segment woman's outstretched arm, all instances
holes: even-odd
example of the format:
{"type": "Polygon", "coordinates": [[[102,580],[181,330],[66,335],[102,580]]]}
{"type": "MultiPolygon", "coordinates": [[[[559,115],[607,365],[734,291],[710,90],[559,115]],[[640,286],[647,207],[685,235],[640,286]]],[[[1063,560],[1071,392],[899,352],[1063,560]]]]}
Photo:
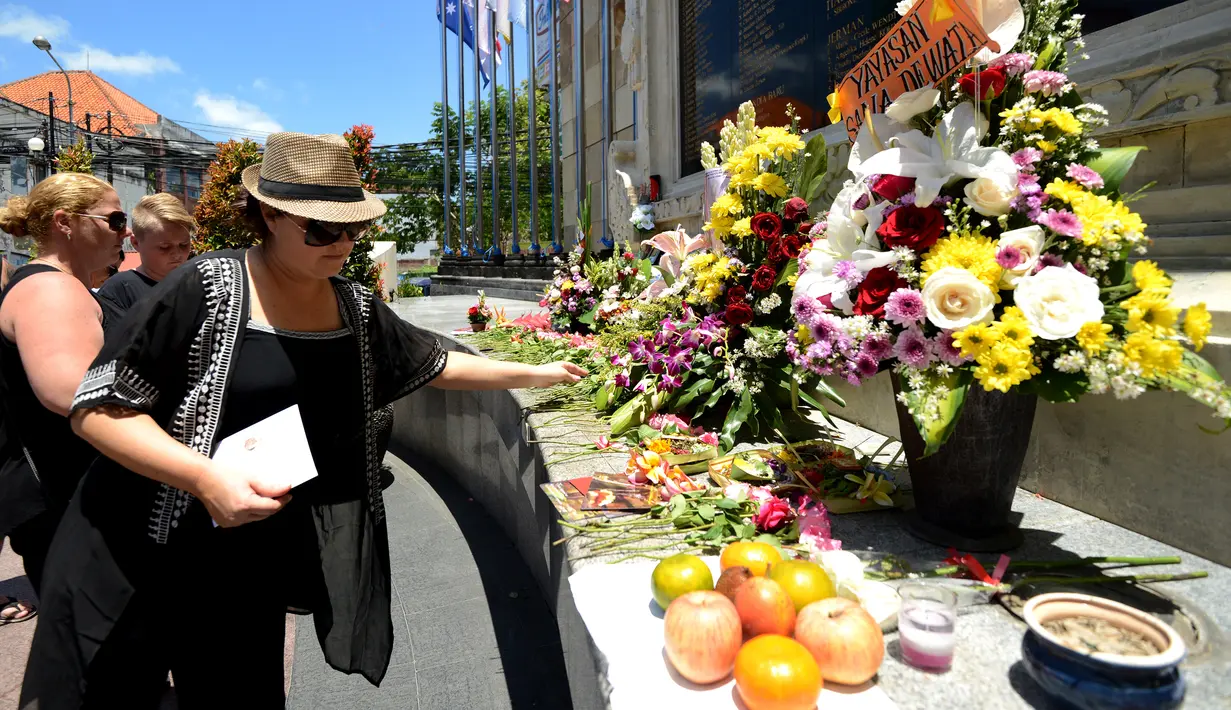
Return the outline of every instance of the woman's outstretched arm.
{"type": "Polygon", "coordinates": [[[448,352],[445,370],[429,384],[434,388],[449,390],[492,390],[551,387],[557,384],[574,383],[589,374],[586,370],[572,363],[562,361],[536,366],[513,362],[495,360],[457,352],[448,352]]]}

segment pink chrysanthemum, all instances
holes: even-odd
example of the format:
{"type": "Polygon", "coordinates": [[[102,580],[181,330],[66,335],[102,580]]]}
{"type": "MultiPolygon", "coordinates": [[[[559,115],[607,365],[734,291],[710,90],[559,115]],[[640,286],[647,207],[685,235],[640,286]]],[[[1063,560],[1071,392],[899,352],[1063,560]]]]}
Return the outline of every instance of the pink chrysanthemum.
{"type": "Polygon", "coordinates": [[[888,337],[878,335],[870,335],[862,341],[860,348],[860,353],[865,354],[879,361],[891,355],[893,351],[893,344],[888,337]]]}
{"type": "Polygon", "coordinates": [[[920,292],[913,289],[903,288],[895,291],[891,294],[886,302],[885,311],[885,318],[891,322],[904,326],[912,325],[923,320],[926,315],[926,309],[920,292]]]}
{"type": "Polygon", "coordinates": [[[1010,245],[1001,248],[996,255],[996,261],[1004,270],[1010,270],[1015,268],[1023,262],[1023,256],[1021,250],[1017,247],[1010,245]]]}
{"type": "Polygon", "coordinates": [[[818,341],[829,341],[831,344],[840,337],[845,335],[841,319],[831,314],[823,313],[815,318],[812,323],[813,333],[814,339],[818,341]]]}
{"type": "Polygon", "coordinates": [[[1043,154],[1039,149],[1032,147],[1027,147],[1013,153],[1011,157],[1016,165],[1021,169],[1026,170],[1031,170],[1035,164],[1042,160],[1043,154]]]}
{"type": "Polygon", "coordinates": [[[816,299],[808,296],[802,296],[792,301],[792,309],[798,322],[811,326],[817,317],[823,312],[819,303],[816,299]]]}
{"type": "Polygon", "coordinates": [[[899,334],[893,351],[899,361],[913,368],[922,368],[927,366],[932,360],[931,346],[928,340],[918,328],[911,327],[899,334]]]}
{"type": "Polygon", "coordinates": [[[955,366],[963,364],[967,361],[963,356],[959,348],[954,346],[954,338],[952,330],[944,330],[933,339],[931,343],[934,355],[941,361],[947,364],[955,366]]]}
{"type": "Polygon", "coordinates": [[[1018,76],[1030,70],[1034,64],[1034,59],[1030,54],[1022,53],[1008,53],[992,61],[988,66],[995,67],[1003,67],[1009,76],[1018,76]]]}
{"type": "Polygon", "coordinates": [[[1030,93],[1041,93],[1045,96],[1054,96],[1062,93],[1068,89],[1068,80],[1065,74],[1058,72],[1043,70],[1034,70],[1025,73],[1023,79],[1025,90],[1030,93]]]}
{"type": "Polygon", "coordinates": [[[1088,189],[1094,190],[1104,188],[1104,181],[1101,175],[1096,171],[1084,165],[1074,163],[1067,166],[1066,171],[1066,175],[1088,189]]]}
{"type": "Polygon", "coordinates": [[[1081,222],[1076,215],[1066,210],[1049,209],[1039,215],[1036,221],[1060,235],[1075,238],[1080,237],[1083,231],[1081,222]]]}
{"type": "Polygon", "coordinates": [[[863,281],[864,275],[853,261],[849,260],[842,260],[834,264],[832,274],[836,277],[846,282],[850,287],[854,287],[863,281]]]}
{"type": "Polygon", "coordinates": [[[1059,267],[1063,267],[1065,263],[1062,257],[1058,255],[1049,253],[1045,253],[1041,255],[1033,273],[1038,273],[1044,269],[1052,266],[1059,267]]]}
{"type": "Polygon", "coordinates": [[[816,237],[823,236],[827,227],[827,221],[820,221],[815,223],[809,231],[809,236],[816,237]]]}

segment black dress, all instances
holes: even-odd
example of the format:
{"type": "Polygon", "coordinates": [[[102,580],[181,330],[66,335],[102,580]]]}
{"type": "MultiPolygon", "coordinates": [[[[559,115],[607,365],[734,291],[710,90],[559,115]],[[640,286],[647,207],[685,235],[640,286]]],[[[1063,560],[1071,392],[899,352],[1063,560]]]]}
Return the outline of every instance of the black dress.
{"type": "Polygon", "coordinates": [[[126,708],[152,704],[168,668],[172,669],[182,707],[215,707],[242,687],[255,707],[281,703],[283,619],[287,606],[311,610],[328,664],[380,684],[392,649],[388,541],[379,478],[380,453],[373,425],[375,411],[431,380],[444,369],[445,353],[435,339],[400,319],[369,292],[341,278],[333,282],[346,330],[332,333],[272,332],[248,321],[247,283],[242,251],[201,256],[163,281],[128,315],[79,388],[76,408],[117,405],[149,413],[171,436],[199,452],[210,453],[222,438],[293,404],[299,405],[319,477],[295,489],[290,506],[268,519],[229,530],[214,527],[204,506],[189,494],[131,472],[104,458],[92,466],[67,512],[51,550],[40,616],[23,686],[22,705],[53,708],[124,702],[126,708]]]}
{"type": "MultiPolygon", "coordinates": [[[[55,528],[81,477],[98,453],[72,431],[68,419],[47,409],[38,399],[31,386],[17,346],[0,332],[0,486],[0,539],[10,535],[14,551],[21,555],[29,578],[37,593],[41,591],[43,563],[55,528]]],[[[22,280],[38,274],[59,271],[46,264],[28,264],[16,269],[0,301],[22,280]]]]}

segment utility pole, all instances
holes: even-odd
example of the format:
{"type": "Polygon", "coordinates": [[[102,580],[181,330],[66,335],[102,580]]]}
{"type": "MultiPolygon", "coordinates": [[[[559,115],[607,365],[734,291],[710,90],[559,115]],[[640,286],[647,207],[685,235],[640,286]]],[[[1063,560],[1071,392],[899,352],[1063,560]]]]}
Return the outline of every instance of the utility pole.
{"type": "Polygon", "coordinates": [[[108,136],[107,149],[107,183],[113,183],[113,166],[112,153],[114,142],[112,124],[112,112],[108,110],[106,116],[107,121],[106,126],[106,131],[108,136]]]}
{"type": "Polygon", "coordinates": [[[55,98],[53,92],[48,92],[48,99],[49,105],[48,156],[49,174],[54,174],[56,170],[55,162],[57,155],[55,143],[55,98]]]}
{"type": "Polygon", "coordinates": [[[92,114],[88,113],[85,116],[86,140],[86,146],[88,151],[92,152],[92,134],[91,122],[92,114]]]}

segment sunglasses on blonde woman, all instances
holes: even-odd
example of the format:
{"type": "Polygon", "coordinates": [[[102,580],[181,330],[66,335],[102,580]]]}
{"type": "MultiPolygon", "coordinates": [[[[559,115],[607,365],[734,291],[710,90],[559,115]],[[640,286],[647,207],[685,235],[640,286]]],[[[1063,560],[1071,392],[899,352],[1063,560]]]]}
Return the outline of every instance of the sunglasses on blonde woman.
{"type": "Polygon", "coordinates": [[[77,216],[82,216],[96,219],[105,220],[111,230],[117,233],[123,233],[127,227],[127,215],[122,211],[117,210],[106,215],[97,215],[81,213],[71,213],[77,216]]]}

